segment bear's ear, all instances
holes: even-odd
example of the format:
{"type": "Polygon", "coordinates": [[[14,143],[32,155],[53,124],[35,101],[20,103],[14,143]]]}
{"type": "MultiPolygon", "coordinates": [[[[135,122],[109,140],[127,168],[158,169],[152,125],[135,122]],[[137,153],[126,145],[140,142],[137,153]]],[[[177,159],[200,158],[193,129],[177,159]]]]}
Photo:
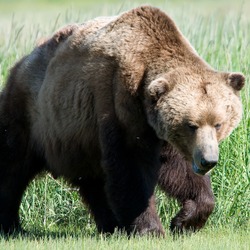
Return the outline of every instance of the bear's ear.
{"type": "Polygon", "coordinates": [[[170,90],[170,87],[167,81],[164,77],[159,77],[151,82],[147,88],[149,96],[155,101],[156,101],[165,93],[170,90]]]}
{"type": "Polygon", "coordinates": [[[227,84],[232,87],[235,91],[240,91],[243,87],[245,83],[245,78],[243,74],[239,73],[230,73],[228,74],[227,75],[227,84]]]}

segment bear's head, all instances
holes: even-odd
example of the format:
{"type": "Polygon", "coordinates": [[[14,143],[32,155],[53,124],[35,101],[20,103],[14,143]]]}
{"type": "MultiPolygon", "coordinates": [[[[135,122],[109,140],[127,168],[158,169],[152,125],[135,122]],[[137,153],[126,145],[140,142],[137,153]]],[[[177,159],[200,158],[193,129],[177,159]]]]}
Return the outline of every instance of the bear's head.
{"type": "Polygon", "coordinates": [[[219,150],[218,146],[219,142],[228,136],[241,120],[242,112],[242,104],[239,96],[239,92],[244,85],[245,79],[241,73],[225,73],[208,70],[205,72],[191,72],[184,68],[178,68],[168,73],[159,75],[153,80],[148,83],[146,89],[147,114],[149,123],[154,129],[158,137],[168,142],[180,151],[192,164],[194,172],[201,175],[205,174],[216,165],[219,155],[219,150]]]}

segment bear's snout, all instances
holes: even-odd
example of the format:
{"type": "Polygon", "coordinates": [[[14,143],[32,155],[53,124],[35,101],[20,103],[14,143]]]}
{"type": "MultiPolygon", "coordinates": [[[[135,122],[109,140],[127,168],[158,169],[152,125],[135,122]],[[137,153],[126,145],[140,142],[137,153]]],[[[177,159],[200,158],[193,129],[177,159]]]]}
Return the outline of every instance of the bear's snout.
{"type": "Polygon", "coordinates": [[[195,146],[193,150],[193,171],[197,174],[204,175],[212,169],[217,164],[219,157],[219,151],[218,142],[216,137],[216,133],[215,129],[210,126],[204,126],[201,128],[199,128],[196,135],[195,146]]]}
{"type": "MultiPolygon", "coordinates": [[[[214,151],[209,154],[206,151],[205,155],[202,151],[199,150],[195,153],[192,165],[193,165],[193,170],[196,174],[203,175],[204,175],[210,171],[216,165],[218,161],[219,155],[217,148],[215,148],[214,151]]],[[[211,148],[210,146],[209,148],[211,148]]]]}
{"type": "Polygon", "coordinates": [[[218,162],[218,158],[217,155],[211,155],[213,156],[207,159],[203,157],[201,159],[201,165],[203,168],[208,170],[208,171],[214,167],[217,163],[218,162]]]}

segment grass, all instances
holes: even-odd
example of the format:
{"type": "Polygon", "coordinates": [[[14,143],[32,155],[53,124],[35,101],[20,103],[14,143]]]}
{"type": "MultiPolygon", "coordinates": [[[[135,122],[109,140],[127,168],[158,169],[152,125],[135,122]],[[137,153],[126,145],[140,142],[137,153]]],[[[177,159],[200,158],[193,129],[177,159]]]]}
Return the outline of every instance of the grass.
{"type": "Polygon", "coordinates": [[[152,237],[134,237],[129,239],[123,235],[117,234],[107,237],[103,235],[87,236],[85,234],[71,235],[50,235],[47,237],[27,237],[29,238],[18,237],[9,241],[4,240],[0,241],[0,249],[34,250],[37,249],[61,249],[59,250],[67,249],[76,250],[81,249],[94,250],[98,249],[99,250],[107,249],[112,250],[142,250],[140,249],[150,250],[171,249],[198,250],[202,249],[207,250],[221,250],[225,249],[229,250],[233,249],[242,250],[249,250],[249,232],[241,232],[228,229],[226,230],[210,229],[190,236],[185,236],[175,239],[168,234],[165,239],[152,237]]]}
{"type": "MultiPolygon", "coordinates": [[[[49,175],[44,175],[31,183],[23,198],[20,210],[22,225],[29,233],[26,237],[19,235],[13,239],[9,240],[2,238],[0,242],[0,249],[119,249],[217,249],[249,249],[250,217],[250,88],[249,83],[241,94],[244,107],[244,115],[240,126],[220,145],[220,162],[217,167],[212,173],[212,183],[216,199],[216,207],[205,228],[199,233],[173,240],[167,231],[166,239],[158,239],[151,237],[136,237],[129,240],[123,235],[116,234],[109,237],[98,235],[92,219],[80,200],[77,191],[68,186],[61,180],[55,180],[49,175]]],[[[250,19],[247,12],[250,3],[235,4],[235,1],[210,1],[206,0],[200,1],[195,0],[189,1],[180,0],[176,1],[154,1],[148,2],[163,9],[172,16],[181,30],[205,60],[215,68],[219,70],[232,71],[242,71],[245,75],[248,83],[250,68],[249,60],[250,56],[250,19]]],[[[73,1],[69,5],[68,1],[30,1],[0,0],[0,88],[4,85],[10,67],[19,59],[33,48],[39,38],[50,35],[57,29],[65,24],[75,22],[82,22],[93,17],[103,15],[113,15],[136,6],[143,1],[103,1],[99,0],[94,2],[84,1],[73,1]]],[[[169,199],[161,192],[157,191],[158,210],[164,226],[167,230],[171,217],[178,211],[178,204],[174,201],[169,199]]]]}

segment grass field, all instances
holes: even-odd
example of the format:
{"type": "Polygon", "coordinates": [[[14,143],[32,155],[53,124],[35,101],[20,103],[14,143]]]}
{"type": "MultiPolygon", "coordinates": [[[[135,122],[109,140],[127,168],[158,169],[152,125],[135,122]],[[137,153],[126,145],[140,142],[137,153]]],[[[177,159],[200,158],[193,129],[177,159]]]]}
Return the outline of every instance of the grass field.
{"type": "Polygon", "coordinates": [[[167,249],[190,250],[229,250],[233,249],[242,250],[249,250],[249,232],[238,231],[219,229],[210,230],[211,228],[208,230],[206,229],[202,232],[189,236],[185,236],[174,240],[169,234],[165,239],[161,239],[152,237],[137,237],[129,239],[122,235],[113,235],[107,238],[101,235],[87,236],[84,234],[75,236],[75,235],[52,236],[28,238],[21,237],[7,241],[5,240],[0,241],[0,249],[25,250],[46,249],[58,249],[62,250],[66,249],[77,250],[81,249],[92,250],[148,250],[163,250],[167,249]]]}
{"type": "Polygon", "coordinates": [[[169,199],[162,193],[157,191],[158,210],[167,234],[165,239],[157,239],[152,237],[134,238],[128,239],[123,235],[116,234],[109,237],[98,235],[92,219],[80,200],[77,192],[60,180],[55,180],[49,175],[45,174],[31,183],[23,198],[20,210],[22,225],[29,233],[25,236],[18,235],[15,239],[0,239],[0,249],[168,249],[250,249],[250,87],[249,83],[250,69],[250,19],[248,11],[250,7],[249,1],[240,2],[231,0],[201,0],[144,1],[122,1],[114,0],[104,1],[100,0],[94,1],[38,0],[34,1],[28,0],[0,0],[0,88],[4,85],[9,69],[13,63],[31,50],[40,38],[49,36],[58,28],[68,23],[79,22],[101,15],[114,15],[143,3],[149,3],[163,9],[174,19],[181,30],[204,59],[216,69],[227,71],[240,71],[245,74],[247,84],[242,94],[242,99],[244,106],[244,117],[239,127],[234,131],[232,135],[221,144],[220,162],[212,174],[212,183],[216,199],[216,207],[205,228],[196,234],[175,239],[167,231],[170,219],[178,211],[178,204],[174,201],[169,199]]]}

